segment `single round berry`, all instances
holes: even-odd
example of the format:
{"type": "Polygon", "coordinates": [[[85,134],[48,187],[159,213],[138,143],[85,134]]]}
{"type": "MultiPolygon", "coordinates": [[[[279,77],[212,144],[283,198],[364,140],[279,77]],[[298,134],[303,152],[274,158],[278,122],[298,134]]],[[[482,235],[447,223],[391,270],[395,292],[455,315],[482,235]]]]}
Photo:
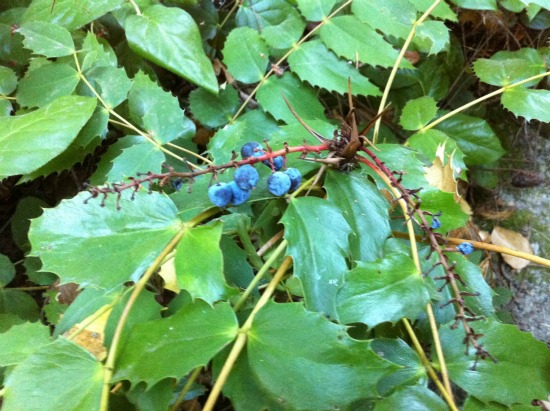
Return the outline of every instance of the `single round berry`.
{"type": "MultiPolygon", "coordinates": [[[[282,168],[284,164],[284,159],[282,156],[278,156],[273,158],[273,167],[275,171],[278,171],[282,168]]],[[[271,162],[268,160],[264,160],[262,163],[271,168],[271,162]]]]}
{"type": "Polygon", "coordinates": [[[437,229],[441,227],[442,225],[441,221],[436,217],[434,216],[432,219],[431,228],[433,229],[437,229]]]}
{"type": "Polygon", "coordinates": [[[209,187],[208,192],[208,196],[211,202],[218,207],[222,208],[227,206],[231,202],[233,194],[231,188],[227,183],[220,182],[216,184],[209,187]]]}
{"type": "Polygon", "coordinates": [[[262,148],[261,144],[260,144],[256,142],[249,142],[242,146],[242,147],[240,151],[241,155],[242,158],[245,159],[251,157],[258,157],[264,154],[263,148],[262,148]]]}
{"type": "Polygon", "coordinates": [[[248,200],[251,192],[248,190],[244,190],[239,187],[234,181],[233,181],[228,184],[228,185],[232,193],[232,199],[231,201],[232,205],[237,206],[242,204],[248,200]]]}
{"type": "Polygon", "coordinates": [[[283,172],[278,171],[269,176],[267,184],[268,184],[268,189],[273,195],[278,196],[282,196],[286,194],[289,190],[291,186],[291,181],[289,176],[283,172]]]}
{"type": "Polygon", "coordinates": [[[173,187],[175,191],[180,191],[183,186],[183,181],[179,178],[178,178],[171,181],[172,187],[173,187]]]}
{"type": "Polygon", "coordinates": [[[258,171],[251,165],[247,164],[240,167],[235,171],[234,178],[234,182],[243,190],[250,190],[256,186],[259,180],[259,176],[258,171]]]}
{"type": "Polygon", "coordinates": [[[291,185],[289,191],[290,192],[292,192],[296,190],[300,185],[302,180],[302,176],[299,170],[295,168],[289,168],[283,172],[290,177],[291,185]]]}
{"type": "Polygon", "coordinates": [[[473,252],[474,250],[474,248],[472,244],[467,242],[464,242],[457,245],[457,250],[463,254],[463,255],[467,255],[473,252]]]}

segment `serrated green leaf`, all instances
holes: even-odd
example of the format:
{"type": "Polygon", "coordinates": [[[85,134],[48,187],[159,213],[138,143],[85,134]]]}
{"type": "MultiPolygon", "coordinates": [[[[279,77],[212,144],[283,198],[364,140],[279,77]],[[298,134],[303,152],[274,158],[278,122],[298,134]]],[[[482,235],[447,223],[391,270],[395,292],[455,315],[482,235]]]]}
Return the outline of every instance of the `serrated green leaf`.
{"type": "Polygon", "coordinates": [[[216,128],[228,124],[240,106],[240,100],[237,91],[232,86],[228,85],[223,89],[219,91],[218,95],[214,95],[203,89],[199,88],[191,92],[189,96],[189,105],[194,117],[204,125],[211,128],[216,128]]]}
{"type": "Polygon", "coordinates": [[[341,211],[344,218],[352,229],[349,240],[351,258],[356,261],[373,261],[380,257],[384,242],[391,235],[388,212],[389,204],[379,192],[375,185],[370,182],[365,175],[348,174],[332,171],[326,174],[324,185],[328,193],[327,200],[338,207],[341,211]]]}
{"type": "Polygon", "coordinates": [[[453,3],[462,8],[468,9],[481,10],[497,10],[497,4],[496,0],[452,0],[452,4],[453,3]]]}
{"type": "Polygon", "coordinates": [[[0,287],[3,287],[11,282],[15,275],[15,267],[7,255],[0,254],[0,287]]]}
{"type": "Polygon", "coordinates": [[[16,89],[18,80],[17,76],[13,70],[7,67],[0,66],[0,95],[8,95],[12,93],[16,89]]]}
{"type": "Polygon", "coordinates": [[[324,118],[324,107],[319,101],[314,90],[300,81],[292,74],[288,72],[281,77],[270,77],[264,82],[258,91],[257,98],[263,109],[273,116],[276,120],[281,120],[288,124],[296,124],[298,121],[291,112],[283,98],[283,95],[293,108],[303,120],[324,118]]]}
{"type": "Polygon", "coordinates": [[[448,257],[455,265],[456,271],[464,281],[466,285],[458,284],[459,289],[465,292],[479,294],[476,296],[464,296],[465,305],[475,313],[487,317],[492,317],[496,314],[493,305],[493,297],[494,293],[483,277],[481,269],[475,264],[470,262],[464,255],[456,254],[448,257]]]}
{"type": "Polygon", "coordinates": [[[346,259],[349,252],[349,244],[348,239],[351,229],[338,208],[331,203],[314,197],[303,197],[291,201],[281,220],[285,227],[284,237],[288,242],[288,255],[292,256],[294,265],[294,275],[300,279],[304,288],[306,307],[311,310],[321,312],[333,318],[338,318],[336,310],[336,295],[339,287],[342,283],[345,273],[348,269],[346,259]],[[331,236],[326,236],[326,224],[331,226],[331,236]]]}
{"type": "Polygon", "coordinates": [[[228,286],[223,275],[223,256],[219,246],[222,232],[223,224],[206,225],[186,230],[176,249],[175,262],[174,261],[178,286],[189,292],[193,298],[199,298],[207,302],[211,305],[215,302],[225,299],[236,291],[228,286]]]}
{"type": "MultiPolygon", "coordinates": [[[[173,380],[169,379],[165,379],[160,381],[152,387],[147,387],[147,384],[141,383],[133,387],[127,394],[129,400],[141,411],[163,411],[169,409],[169,405],[173,398],[174,387],[173,380]]],[[[188,395],[192,393],[189,391],[188,395]]]]}
{"type": "Polygon", "coordinates": [[[175,206],[166,196],[156,193],[151,194],[141,191],[136,193],[134,201],[130,201],[130,190],[122,191],[121,210],[116,210],[116,196],[110,196],[107,200],[105,207],[99,207],[99,199],[84,205],[84,200],[89,197],[89,193],[84,192],[71,199],[62,201],[56,208],[45,210],[42,216],[32,221],[29,236],[33,249],[32,255],[40,257],[43,263],[42,270],[57,273],[61,278],[61,283],[74,282],[82,286],[93,285],[107,289],[114,287],[130,280],[137,280],[158,254],[179,229],[181,222],[177,219],[175,206]],[[76,255],[80,258],[76,259],[69,257],[76,255]]]}
{"type": "Polygon", "coordinates": [[[246,84],[256,83],[261,80],[265,73],[269,62],[269,52],[266,43],[257,31],[248,27],[242,27],[232,30],[228,36],[223,49],[224,62],[227,66],[229,71],[237,80],[246,84]]]}
{"type": "MultiPolygon", "coordinates": [[[[445,20],[449,20],[455,22],[459,21],[456,14],[446,2],[440,2],[430,14],[431,16],[445,20]]],[[[432,0],[409,0],[410,3],[414,5],[416,9],[422,13],[428,10],[428,8],[432,6],[433,2],[432,0]]]]}
{"type": "Polygon", "coordinates": [[[514,405],[509,407],[504,405],[492,402],[486,404],[481,401],[477,400],[475,397],[469,396],[466,400],[463,407],[463,411],[540,411],[540,407],[536,406],[526,405],[514,405]]]}
{"type": "Polygon", "coordinates": [[[479,341],[483,346],[498,362],[494,362],[489,358],[482,360],[476,360],[474,347],[469,346],[469,356],[464,355],[465,347],[463,343],[464,331],[460,326],[452,331],[449,326],[443,326],[440,330],[440,336],[444,354],[451,380],[470,394],[486,403],[492,401],[509,406],[515,404],[531,404],[533,399],[546,398],[550,389],[550,377],[547,372],[550,367],[550,352],[544,342],[536,340],[531,334],[519,331],[516,325],[506,325],[493,320],[483,320],[471,324],[477,334],[483,334],[479,341]]]}
{"type": "Polygon", "coordinates": [[[290,47],[298,41],[302,35],[306,25],[294,7],[284,0],[246,0],[239,8],[236,17],[236,22],[238,26],[247,26],[257,30],[262,36],[270,47],[277,49],[285,49],[290,47]]]}
{"type": "Polygon", "coordinates": [[[68,65],[60,63],[52,63],[40,67],[34,70],[21,80],[16,95],[18,103],[24,107],[41,107],[49,103],[62,96],[67,96],[72,94],[76,87],[79,81],[79,77],[78,72],[68,65]]]}
{"type": "Polygon", "coordinates": [[[332,9],[337,2],[337,0],[297,0],[298,7],[301,13],[307,20],[312,21],[321,21],[325,19],[330,13],[332,9]]]}
{"type": "Polygon", "coordinates": [[[28,321],[37,321],[39,318],[39,311],[35,300],[28,294],[22,291],[9,289],[10,288],[0,288],[0,314],[13,314],[19,316],[19,317],[28,321]]]}
{"type": "Polygon", "coordinates": [[[89,2],[78,0],[58,0],[52,5],[52,0],[33,0],[27,9],[23,17],[24,22],[31,22],[40,21],[49,22],[55,25],[65,27],[67,30],[72,31],[86,24],[123,5],[125,0],[96,0],[89,2]]]}
{"type": "Polygon", "coordinates": [[[386,35],[390,35],[404,39],[408,36],[417,17],[416,8],[410,2],[399,0],[387,0],[383,1],[373,0],[354,0],[352,4],[352,13],[375,30],[379,30],[386,35]]]}
{"type": "Polygon", "coordinates": [[[244,136],[246,125],[242,122],[237,122],[232,124],[227,125],[223,128],[217,131],[215,135],[211,139],[208,144],[208,151],[214,163],[221,164],[231,161],[232,157],[232,151],[239,152],[240,148],[239,142],[244,136]]]}
{"type": "Polygon", "coordinates": [[[117,67],[118,63],[117,58],[114,51],[104,39],[98,38],[93,32],[88,32],[84,40],[77,56],[78,56],[81,66],[81,70],[86,73],[90,69],[98,67],[117,67]]]}
{"type": "Polygon", "coordinates": [[[395,254],[383,259],[361,264],[356,268],[346,273],[344,283],[337,294],[339,319],[344,323],[362,322],[372,327],[384,322],[395,322],[403,318],[416,319],[425,308],[430,299],[429,294],[419,273],[411,259],[403,254],[395,254]]]}
{"type": "Polygon", "coordinates": [[[504,107],[516,115],[524,117],[526,121],[530,121],[534,119],[544,122],[550,122],[550,112],[547,110],[550,103],[550,91],[546,90],[535,90],[516,87],[504,91],[501,101],[504,107]]]}
{"type": "Polygon", "coordinates": [[[447,70],[447,65],[455,63],[444,61],[438,56],[430,56],[418,66],[418,79],[424,95],[433,97],[437,101],[442,100],[447,95],[451,83],[449,74],[447,70]]]}
{"type": "MultiPolygon", "coordinates": [[[[397,59],[399,53],[391,44],[387,43],[381,35],[368,25],[364,23],[354,16],[349,15],[335,17],[328,21],[320,30],[320,38],[326,46],[339,56],[352,61],[358,60],[371,66],[392,67],[397,59]]],[[[413,67],[405,58],[401,66],[411,68],[413,67]]]]}
{"type": "Polygon", "coordinates": [[[420,50],[429,54],[436,54],[449,48],[450,42],[450,38],[449,29],[445,26],[444,22],[429,20],[424,22],[416,27],[416,35],[413,42],[418,46],[420,50]]]}
{"type": "MultiPolygon", "coordinates": [[[[376,387],[380,378],[399,367],[377,356],[370,348],[368,342],[355,340],[349,337],[345,327],[332,323],[322,315],[304,310],[303,305],[298,303],[280,304],[270,302],[257,313],[248,336],[246,356],[253,376],[270,398],[274,399],[286,409],[323,410],[334,408],[345,409],[347,405],[358,399],[376,397],[378,393],[376,387]],[[289,375],[292,375],[292,384],[289,384],[289,375]]],[[[240,379],[242,389],[246,390],[246,385],[249,375],[239,375],[231,374],[230,379],[235,378],[240,379]]]]}
{"type": "Polygon", "coordinates": [[[377,402],[374,408],[374,411],[392,411],[400,409],[415,410],[445,411],[449,409],[446,403],[437,395],[432,391],[422,386],[409,386],[400,388],[390,396],[377,402]]]}
{"type": "Polygon", "coordinates": [[[10,117],[0,117],[0,143],[2,147],[0,151],[0,178],[11,175],[30,173],[64,151],[75,138],[80,130],[88,120],[92,114],[96,105],[96,100],[91,98],[76,96],[65,96],[57,99],[38,110],[27,114],[10,117]],[[60,117],[64,121],[59,121],[60,117]]]}
{"type": "Polygon", "coordinates": [[[469,219],[469,215],[462,209],[460,204],[455,201],[455,193],[444,192],[435,187],[429,186],[425,186],[419,193],[420,198],[422,202],[422,210],[435,214],[441,212],[442,214],[439,218],[443,225],[446,232],[464,226],[469,219]]]}
{"type": "Polygon", "coordinates": [[[87,78],[109,108],[115,108],[127,98],[127,95],[132,85],[132,81],[128,78],[124,69],[123,68],[107,67],[94,67],[85,74],[87,78]]]}
{"type": "Polygon", "coordinates": [[[133,385],[142,381],[150,386],[165,378],[180,378],[198,366],[205,365],[220,351],[234,339],[238,331],[238,324],[234,313],[228,303],[221,303],[211,307],[200,299],[194,302],[186,304],[170,317],[139,324],[132,330],[119,356],[114,377],[114,381],[129,380],[133,385]]]}
{"type": "Polygon", "coordinates": [[[49,58],[60,57],[70,55],[75,52],[75,46],[69,31],[63,27],[53,23],[41,21],[28,21],[21,26],[17,31],[25,37],[23,41],[25,48],[32,50],[34,54],[39,54],[49,58]]]}
{"type": "Polygon", "coordinates": [[[340,60],[318,40],[314,40],[302,44],[289,56],[288,61],[293,72],[299,76],[302,80],[307,81],[312,85],[321,87],[330,91],[336,91],[342,95],[348,92],[348,79],[351,80],[353,95],[373,96],[377,96],[381,95],[380,90],[351,66],[345,62],[340,60]]]}
{"type": "Polygon", "coordinates": [[[140,173],[148,173],[146,172],[160,173],[162,168],[162,164],[165,160],[164,153],[139,136],[135,136],[144,141],[122,150],[124,151],[112,161],[112,166],[107,175],[106,180],[111,183],[123,182],[127,182],[129,177],[135,177],[140,173]]]}
{"type": "MultiPolygon", "coordinates": [[[[375,154],[380,160],[384,162],[389,169],[397,171],[402,170],[407,170],[403,176],[402,183],[406,188],[413,189],[421,187],[426,187],[428,184],[425,175],[425,171],[424,164],[420,160],[417,153],[412,149],[396,144],[378,144],[377,147],[381,150],[375,154]]],[[[385,183],[379,181],[376,174],[371,172],[369,167],[366,170],[375,180],[380,188],[386,188],[385,183]]]]}
{"type": "Polygon", "coordinates": [[[434,118],[437,112],[437,103],[431,96],[424,96],[408,101],[404,108],[403,108],[399,124],[406,130],[417,130],[421,128],[434,118]]]}
{"type": "Polygon", "coordinates": [[[90,410],[99,408],[104,372],[102,364],[95,359],[91,354],[79,346],[67,340],[61,338],[40,348],[10,372],[5,381],[3,408],[14,410],[22,409],[32,411],[57,411],[61,409],[68,411],[90,410]],[[29,378],[30,374],[34,378],[29,378]]]}
{"type": "Polygon", "coordinates": [[[0,334],[0,343],[3,348],[0,354],[0,365],[4,367],[18,364],[24,361],[26,358],[44,345],[50,343],[50,335],[49,328],[38,322],[33,323],[27,322],[23,324],[13,326],[8,330],[0,334]]]}
{"type": "Polygon", "coordinates": [[[195,133],[195,127],[191,120],[185,116],[179,105],[177,98],[170,93],[166,92],[146,75],[140,72],[134,77],[133,84],[128,95],[128,102],[131,118],[140,126],[150,133],[157,142],[162,143],[166,143],[181,137],[189,138],[195,133]]]}
{"type": "Polygon", "coordinates": [[[129,46],[137,54],[205,89],[215,94],[218,92],[217,80],[211,63],[203,51],[201,37],[197,26],[192,17],[182,9],[160,5],[154,5],[144,9],[142,15],[133,15],[126,19],[124,25],[129,46]]]}

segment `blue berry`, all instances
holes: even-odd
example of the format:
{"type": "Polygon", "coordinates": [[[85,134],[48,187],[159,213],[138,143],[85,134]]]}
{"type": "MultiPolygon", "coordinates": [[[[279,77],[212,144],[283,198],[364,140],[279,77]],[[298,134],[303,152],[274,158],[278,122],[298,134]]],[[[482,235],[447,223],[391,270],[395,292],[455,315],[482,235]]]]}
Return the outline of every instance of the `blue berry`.
{"type": "Polygon", "coordinates": [[[172,180],[171,183],[175,191],[180,191],[183,185],[183,181],[179,178],[172,180]]]}
{"type": "Polygon", "coordinates": [[[237,206],[242,204],[248,200],[251,192],[248,190],[244,190],[239,187],[235,181],[233,181],[228,184],[232,193],[232,199],[231,201],[234,206],[237,206]]]}
{"type": "Polygon", "coordinates": [[[474,248],[472,244],[467,242],[464,242],[458,245],[457,246],[457,250],[463,254],[463,255],[467,255],[473,252],[474,250],[474,248]]]}
{"type": "Polygon", "coordinates": [[[208,196],[211,202],[218,207],[222,208],[227,206],[232,200],[233,193],[229,184],[221,182],[223,183],[218,183],[209,187],[208,192],[208,196]]]}
{"type": "Polygon", "coordinates": [[[245,159],[251,157],[258,157],[264,154],[261,144],[260,144],[256,142],[249,142],[244,145],[243,146],[240,151],[241,155],[242,158],[245,159]]]}
{"type": "Polygon", "coordinates": [[[441,221],[436,217],[434,216],[432,220],[431,227],[433,229],[437,229],[441,227],[442,225],[441,221]]]}
{"type": "MultiPolygon", "coordinates": [[[[283,167],[284,163],[284,159],[282,156],[278,156],[273,158],[273,169],[274,167],[275,171],[278,171],[283,167]]],[[[262,163],[271,168],[271,164],[269,160],[264,160],[262,163]]]]}
{"type": "Polygon", "coordinates": [[[302,180],[302,176],[299,170],[295,168],[288,168],[284,173],[289,176],[291,182],[291,186],[290,187],[289,192],[292,192],[296,190],[300,185],[302,180]]]}
{"type": "Polygon", "coordinates": [[[291,181],[289,176],[283,172],[278,171],[269,176],[268,181],[268,189],[273,195],[278,196],[282,196],[286,194],[289,190],[291,186],[291,181]]]}
{"type": "Polygon", "coordinates": [[[256,169],[251,165],[247,164],[240,167],[235,171],[234,178],[234,182],[243,190],[250,190],[255,187],[259,180],[259,175],[256,169]]]}

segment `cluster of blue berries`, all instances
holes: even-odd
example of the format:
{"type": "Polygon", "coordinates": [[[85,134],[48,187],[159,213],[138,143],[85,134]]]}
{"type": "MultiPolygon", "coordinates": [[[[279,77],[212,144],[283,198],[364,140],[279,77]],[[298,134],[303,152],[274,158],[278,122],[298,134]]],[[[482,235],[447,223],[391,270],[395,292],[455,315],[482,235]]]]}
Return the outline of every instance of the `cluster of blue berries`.
{"type": "MultiPolygon", "coordinates": [[[[225,207],[230,204],[237,206],[247,201],[250,196],[251,191],[257,184],[259,180],[259,172],[251,165],[247,164],[237,168],[234,175],[233,181],[227,183],[219,182],[211,186],[208,191],[208,195],[211,202],[215,205],[221,208],[225,207]]],[[[288,168],[284,171],[280,171],[284,165],[284,159],[281,155],[261,162],[275,171],[268,178],[267,185],[269,192],[277,196],[282,196],[297,189],[301,183],[302,177],[300,171],[295,168],[288,168]]],[[[258,142],[248,142],[241,149],[241,155],[244,160],[250,157],[260,157],[266,153],[258,142]]]]}

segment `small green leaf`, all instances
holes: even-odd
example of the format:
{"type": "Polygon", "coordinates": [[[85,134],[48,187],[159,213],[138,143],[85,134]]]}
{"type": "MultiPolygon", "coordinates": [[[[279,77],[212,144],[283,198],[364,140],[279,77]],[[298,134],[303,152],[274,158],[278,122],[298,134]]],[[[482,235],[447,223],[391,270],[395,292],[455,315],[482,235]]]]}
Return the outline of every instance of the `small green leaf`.
{"type": "Polygon", "coordinates": [[[203,51],[201,37],[197,26],[192,17],[182,9],[160,5],[154,5],[145,9],[142,15],[133,15],[126,19],[124,25],[128,42],[131,49],[139,55],[215,94],[218,92],[217,80],[211,63],[203,51]]]}
{"type": "Polygon", "coordinates": [[[90,195],[84,191],[72,199],[62,201],[56,208],[46,209],[41,217],[32,221],[29,236],[33,249],[32,255],[40,257],[43,263],[42,270],[57,273],[61,278],[61,283],[75,282],[82,286],[95,285],[102,288],[109,289],[130,280],[136,281],[179,229],[181,222],[177,219],[175,206],[166,196],[156,193],[151,194],[141,191],[136,193],[134,201],[130,201],[130,190],[122,191],[121,210],[116,209],[116,196],[108,196],[105,207],[99,207],[99,200],[92,200],[89,205],[83,203],[90,195]],[[78,256],[77,260],[70,256],[78,256]]]}
{"type": "Polygon", "coordinates": [[[15,267],[7,255],[0,254],[0,287],[3,287],[11,282],[15,275],[15,267]]]}
{"type": "Polygon", "coordinates": [[[417,130],[421,128],[434,118],[437,112],[437,103],[431,96],[424,96],[413,100],[409,100],[403,109],[400,120],[400,125],[406,130],[417,130]]]}
{"type": "Polygon", "coordinates": [[[455,201],[455,193],[446,192],[442,191],[438,188],[430,186],[424,186],[424,188],[419,192],[422,203],[423,210],[428,211],[434,214],[441,212],[442,216],[439,218],[444,225],[444,230],[449,231],[464,226],[467,222],[470,216],[461,207],[459,203],[455,201]]]}
{"type": "Polygon", "coordinates": [[[399,0],[387,0],[383,1],[373,0],[354,0],[352,4],[352,11],[354,15],[374,29],[378,30],[386,35],[390,35],[404,39],[408,36],[417,17],[416,7],[407,1],[399,0]]]}
{"type": "Polygon", "coordinates": [[[450,38],[449,29],[445,26],[444,22],[438,21],[428,20],[416,27],[416,35],[414,39],[415,44],[419,47],[420,51],[430,54],[436,54],[449,48],[450,42],[450,38]]]}
{"type": "Polygon", "coordinates": [[[240,100],[237,91],[232,86],[228,85],[220,91],[218,95],[214,95],[203,89],[199,88],[191,92],[189,96],[189,102],[191,111],[194,117],[204,125],[211,128],[216,128],[224,125],[229,122],[240,106],[240,100]]]}
{"type": "Polygon", "coordinates": [[[464,296],[465,305],[475,313],[487,317],[491,317],[495,315],[495,310],[493,306],[493,297],[494,293],[483,277],[481,269],[475,264],[469,261],[465,256],[459,254],[455,254],[448,257],[455,265],[456,271],[464,281],[466,285],[458,284],[459,290],[469,293],[478,294],[475,296],[464,296]]]}
{"type": "Polygon", "coordinates": [[[19,317],[28,321],[37,321],[39,318],[39,311],[35,300],[28,294],[19,290],[14,290],[7,288],[0,288],[0,314],[13,314],[19,316],[19,317]]]}
{"type": "Polygon", "coordinates": [[[384,322],[390,322],[394,323],[402,318],[416,319],[424,310],[430,298],[421,276],[411,259],[403,254],[394,254],[386,258],[367,263],[362,263],[356,268],[346,273],[344,284],[338,293],[338,312],[341,322],[346,323],[362,322],[372,327],[384,322]]]}
{"type": "Polygon", "coordinates": [[[398,390],[388,397],[377,402],[374,408],[374,411],[392,411],[400,409],[415,410],[445,411],[449,409],[446,403],[437,395],[432,391],[422,386],[407,386],[398,389],[398,390]]]}
{"type": "Polygon", "coordinates": [[[321,21],[325,19],[330,13],[332,9],[337,2],[337,0],[297,0],[298,6],[302,15],[309,21],[321,21]]]}
{"type": "Polygon", "coordinates": [[[318,40],[314,40],[302,44],[289,56],[288,61],[291,68],[302,80],[307,81],[312,85],[321,87],[331,91],[336,91],[341,94],[347,93],[348,89],[348,79],[351,79],[352,89],[353,95],[374,96],[378,96],[382,94],[377,87],[370,83],[370,81],[351,66],[345,62],[340,60],[318,40]]]}
{"type": "Polygon", "coordinates": [[[546,90],[535,90],[516,87],[504,91],[501,101],[504,107],[509,110],[517,116],[522,116],[528,121],[535,119],[544,122],[550,122],[550,113],[548,109],[550,102],[550,91],[546,90]]]}
{"type": "Polygon", "coordinates": [[[41,107],[53,101],[59,97],[71,95],[75,89],[79,81],[79,77],[78,72],[68,65],[60,63],[52,63],[40,67],[32,71],[20,81],[16,96],[19,104],[24,107],[41,107]]]}
{"type": "Polygon", "coordinates": [[[223,51],[224,62],[227,66],[229,71],[237,80],[246,84],[256,83],[261,80],[265,73],[269,62],[269,53],[268,48],[265,42],[257,31],[248,27],[241,27],[232,30],[226,40],[223,51]]]}
{"type": "Polygon", "coordinates": [[[24,174],[34,171],[65,150],[75,138],[80,130],[88,120],[92,114],[96,105],[96,100],[91,98],[76,96],[65,96],[55,100],[40,109],[27,114],[10,117],[0,117],[0,143],[2,147],[0,154],[0,178],[11,175],[24,174]],[[63,121],[59,121],[62,117],[63,121]]]}
{"type": "Polygon", "coordinates": [[[452,0],[453,3],[462,8],[468,9],[481,10],[490,10],[497,11],[497,4],[496,0],[452,0]]]}
{"type": "Polygon", "coordinates": [[[135,77],[132,86],[128,95],[128,102],[131,118],[140,126],[150,133],[157,142],[162,143],[166,143],[181,137],[189,138],[195,133],[195,127],[191,120],[185,116],[179,105],[178,99],[170,93],[166,92],[146,75],[139,71],[135,77]]]}
{"type": "Polygon", "coordinates": [[[0,344],[3,348],[0,353],[0,365],[4,367],[18,364],[24,361],[26,358],[44,345],[50,343],[50,332],[48,327],[38,322],[33,323],[27,322],[23,324],[13,326],[8,330],[0,334],[0,344]]]}
{"type": "Polygon", "coordinates": [[[514,405],[509,407],[504,405],[493,402],[488,403],[484,403],[474,397],[470,396],[466,399],[462,409],[464,411],[540,411],[540,406],[524,405],[514,405]]]}
{"type": "Polygon", "coordinates": [[[223,256],[219,246],[222,232],[223,224],[216,224],[198,227],[186,230],[176,249],[175,262],[175,267],[178,286],[189,292],[193,298],[199,298],[211,304],[217,301],[225,299],[234,291],[227,285],[223,273],[223,256]]]}
{"type": "Polygon", "coordinates": [[[232,156],[232,151],[238,152],[240,149],[239,141],[245,136],[246,126],[245,122],[238,122],[227,125],[223,128],[218,130],[208,144],[208,151],[213,161],[217,164],[223,164],[231,160],[232,156]]]}
{"type": "Polygon", "coordinates": [[[186,304],[170,317],[146,322],[135,326],[130,335],[119,356],[114,377],[114,381],[129,380],[133,385],[142,381],[150,386],[165,378],[174,378],[179,379],[198,366],[206,365],[214,356],[234,339],[238,331],[238,324],[234,313],[229,303],[220,303],[212,307],[200,300],[186,304]]]}
{"type": "Polygon", "coordinates": [[[81,66],[81,70],[84,72],[96,67],[112,67],[116,68],[118,64],[117,58],[114,51],[106,41],[97,37],[92,32],[88,32],[82,44],[82,47],[79,51],[78,56],[81,66]]]}
{"type": "Polygon", "coordinates": [[[8,95],[12,93],[16,89],[18,80],[17,81],[17,76],[13,70],[8,67],[0,66],[0,95],[8,95]]]}
{"type": "MultiPolygon", "coordinates": [[[[446,2],[440,2],[430,14],[432,16],[444,20],[449,20],[455,22],[459,21],[456,14],[446,2]]],[[[409,2],[413,4],[417,10],[423,13],[425,12],[432,6],[433,2],[432,0],[409,0],[409,2]]]]}
{"type": "Polygon", "coordinates": [[[107,67],[94,67],[86,73],[86,76],[109,108],[113,108],[116,107],[126,99],[131,86],[132,86],[132,81],[128,78],[124,69],[123,68],[107,67]]]}
{"type": "Polygon", "coordinates": [[[257,98],[263,109],[273,116],[276,120],[281,120],[288,124],[296,124],[298,121],[291,112],[283,98],[283,95],[300,117],[305,120],[312,119],[324,119],[324,106],[320,103],[314,90],[299,80],[291,73],[287,72],[281,77],[271,77],[264,82],[258,91],[257,98]]]}
{"type": "MultiPolygon", "coordinates": [[[[151,387],[147,387],[147,385],[143,383],[133,386],[127,395],[129,400],[135,405],[138,410],[149,411],[156,411],[167,410],[171,407],[169,405],[173,400],[174,384],[172,379],[164,379],[151,387]]],[[[192,391],[187,394],[193,394],[192,391]]]]}
{"type": "Polygon", "coordinates": [[[10,410],[47,411],[56,411],[61,410],[74,411],[99,409],[104,370],[102,364],[95,359],[91,354],[79,346],[61,337],[52,343],[43,346],[29,356],[8,375],[5,381],[3,400],[3,407],[10,410]]]}
{"type": "Polygon", "coordinates": [[[106,177],[106,181],[113,183],[119,183],[126,182],[131,177],[136,177],[138,173],[145,173],[150,172],[157,173],[161,172],[161,166],[165,159],[164,153],[157,148],[152,146],[149,142],[144,140],[141,136],[134,136],[144,142],[142,142],[131,146],[123,150],[121,154],[112,161],[112,166],[106,177]]]}
{"type": "Polygon", "coordinates": [[[314,197],[292,199],[281,221],[285,226],[284,238],[289,242],[287,253],[293,258],[294,268],[294,275],[300,279],[304,288],[306,307],[311,310],[317,311],[336,319],[336,293],[344,278],[344,274],[348,269],[346,259],[349,249],[348,239],[351,229],[338,208],[331,203],[314,197]],[[331,236],[326,236],[326,227],[329,223],[331,228],[331,236]]]}
{"type": "Polygon", "coordinates": [[[49,58],[60,57],[70,55],[75,52],[73,40],[68,30],[56,24],[42,21],[31,21],[23,24],[17,31],[25,37],[23,41],[25,48],[32,50],[34,54],[39,54],[49,58]]]}

